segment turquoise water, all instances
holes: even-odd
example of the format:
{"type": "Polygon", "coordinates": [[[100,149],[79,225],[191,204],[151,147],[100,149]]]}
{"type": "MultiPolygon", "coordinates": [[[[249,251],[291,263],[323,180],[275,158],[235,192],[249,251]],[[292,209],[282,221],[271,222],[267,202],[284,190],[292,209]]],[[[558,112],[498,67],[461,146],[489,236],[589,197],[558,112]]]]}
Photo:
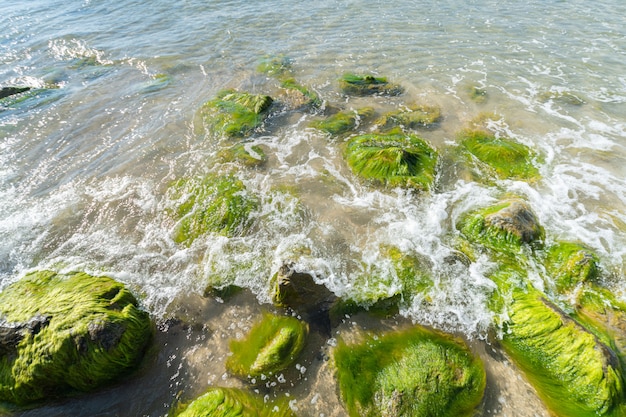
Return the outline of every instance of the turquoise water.
{"type": "MultiPolygon", "coordinates": [[[[529,201],[551,239],[578,240],[601,256],[604,283],[626,301],[626,72],[625,2],[619,1],[441,1],[318,1],[314,2],[264,1],[4,1],[3,22],[0,32],[0,86],[23,85],[45,89],[21,102],[5,102],[0,109],[0,284],[7,285],[34,267],[107,273],[130,285],[140,296],[143,306],[157,318],[167,318],[185,296],[203,293],[207,273],[232,274],[232,265],[243,265],[232,279],[262,303],[270,301],[268,279],[300,244],[312,253],[299,267],[318,273],[322,282],[340,296],[358,293],[354,280],[359,271],[380,263],[379,245],[392,242],[427,259],[438,286],[427,308],[418,300],[400,313],[408,319],[483,340],[494,320],[485,303],[494,285],[484,276],[491,266],[485,260],[467,268],[447,264],[458,216],[511,192],[529,201]],[[309,113],[280,114],[266,131],[250,138],[250,143],[262,145],[270,157],[265,168],[240,172],[245,183],[263,195],[256,234],[246,238],[206,238],[187,248],[172,242],[173,221],[165,214],[172,204],[166,189],[175,179],[222,169],[211,161],[218,148],[195,129],[194,116],[201,105],[225,87],[272,94],[276,87],[255,69],[263,56],[289,56],[298,80],[318,92],[328,105],[354,108],[367,104],[383,109],[413,102],[441,106],[444,119],[438,128],[419,133],[441,152],[454,147],[456,132],[481,113],[495,113],[503,118],[493,128],[539,150],[543,158],[540,168],[543,179],[534,184],[503,180],[492,186],[478,185],[450,171],[440,174],[435,192],[417,197],[401,190],[379,191],[355,181],[343,163],[339,146],[305,125],[317,116],[309,113]],[[374,72],[402,84],[407,92],[398,99],[348,99],[339,92],[336,80],[345,72],[374,72]],[[477,104],[468,93],[475,87],[487,92],[487,100],[477,104]],[[295,203],[286,189],[295,190],[301,205],[295,203]]],[[[142,408],[128,415],[161,415],[163,406],[147,396],[142,408]]],[[[389,276],[384,291],[394,291],[394,278],[389,276]]]]}

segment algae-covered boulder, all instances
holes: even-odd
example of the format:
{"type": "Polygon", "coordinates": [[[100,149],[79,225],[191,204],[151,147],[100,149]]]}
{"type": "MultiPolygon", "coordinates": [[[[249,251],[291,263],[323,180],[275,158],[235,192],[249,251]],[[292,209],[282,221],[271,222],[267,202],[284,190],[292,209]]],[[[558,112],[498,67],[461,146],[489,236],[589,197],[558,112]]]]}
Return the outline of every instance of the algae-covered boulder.
{"type": "Polygon", "coordinates": [[[238,143],[238,144],[225,148],[218,152],[217,156],[219,161],[223,163],[229,163],[236,162],[246,167],[256,167],[264,164],[267,160],[266,154],[260,146],[246,143],[238,143]]]}
{"type": "Polygon", "coordinates": [[[512,291],[508,306],[509,320],[505,323],[503,345],[516,364],[523,370],[546,404],[559,416],[623,416],[626,411],[624,407],[624,383],[620,362],[613,350],[533,289],[516,288],[512,291]]]}
{"type": "Polygon", "coordinates": [[[258,207],[258,200],[252,193],[248,192],[243,182],[232,175],[209,175],[203,178],[183,179],[176,182],[170,191],[173,199],[176,200],[176,207],[173,213],[178,220],[173,239],[178,243],[190,244],[200,235],[211,232],[226,236],[235,236],[245,234],[251,224],[251,213],[258,207]]]}
{"type": "Polygon", "coordinates": [[[371,118],[374,114],[374,109],[370,107],[366,107],[352,111],[345,111],[336,113],[324,120],[316,121],[311,124],[312,127],[319,129],[332,135],[338,135],[349,132],[357,127],[360,122],[371,118]]]}
{"type": "Polygon", "coordinates": [[[599,275],[599,259],[592,251],[577,243],[569,242],[558,242],[547,249],[545,259],[546,272],[549,278],[553,281],[558,292],[565,292],[573,290],[577,285],[594,280],[599,275]]]}
{"type": "Polygon", "coordinates": [[[441,109],[435,106],[417,105],[412,105],[393,112],[388,113],[378,120],[377,123],[384,129],[389,129],[394,127],[401,126],[409,129],[430,128],[437,124],[441,119],[441,109]]]}
{"type": "Polygon", "coordinates": [[[470,214],[461,221],[460,229],[465,238],[472,242],[479,243],[496,251],[511,252],[516,252],[522,244],[535,242],[544,238],[544,231],[534,213],[528,204],[518,199],[509,199],[470,214]]]}
{"type": "Polygon", "coordinates": [[[404,91],[402,86],[387,81],[386,77],[378,77],[371,75],[344,74],[340,80],[340,88],[345,94],[357,96],[383,95],[388,96],[396,96],[401,95],[404,91]]]}
{"type": "Polygon", "coordinates": [[[138,365],[153,335],[153,325],[147,313],[139,309],[135,297],[120,283],[106,277],[96,277],[83,273],[75,273],[64,275],[49,271],[32,272],[6,288],[0,295],[0,318],[3,337],[0,352],[0,400],[21,405],[50,399],[77,391],[92,390],[117,379],[126,374],[138,365]]]}
{"type": "Polygon", "coordinates": [[[287,404],[270,402],[266,403],[262,397],[239,389],[229,388],[213,387],[192,402],[176,415],[180,417],[288,417],[296,417],[287,404]]]}
{"type": "Polygon", "coordinates": [[[296,361],[304,346],[308,333],[308,325],[294,317],[277,315],[266,313],[262,319],[253,326],[248,334],[242,340],[231,340],[230,347],[232,354],[226,362],[227,369],[234,374],[243,378],[249,377],[256,378],[263,375],[268,376],[285,369],[296,361]]]}
{"type": "Polygon", "coordinates": [[[263,58],[257,67],[258,71],[274,78],[280,81],[280,85],[286,92],[286,96],[280,99],[292,107],[297,108],[305,106],[310,106],[316,108],[322,106],[322,101],[317,93],[299,83],[294,76],[293,72],[292,61],[287,57],[283,55],[267,56],[263,58]]]}
{"type": "Polygon", "coordinates": [[[348,164],[354,173],[363,178],[390,187],[399,187],[414,188],[420,190],[429,190],[434,180],[438,156],[435,150],[430,147],[425,141],[414,135],[408,135],[394,131],[387,134],[370,134],[357,136],[348,141],[345,152],[345,156],[348,164]]]}
{"type": "Polygon", "coordinates": [[[252,133],[255,129],[261,125],[267,115],[267,111],[271,105],[273,101],[271,97],[264,95],[259,95],[242,92],[238,92],[234,90],[224,90],[217,94],[216,98],[205,103],[200,110],[200,114],[207,130],[215,136],[224,136],[232,138],[243,137],[252,133]]]}
{"type": "Polygon", "coordinates": [[[492,133],[481,129],[475,130],[466,130],[460,133],[459,138],[462,147],[469,155],[468,160],[477,168],[480,177],[486,173],[500,179],[534,180],[539,177],[539,172],[533,161],[537,158],[536,153],[527,146],[507,138],[499,137],[492,133]]]}
{"type": "Polygon", "coordinates": [[[341,340],[334,351],[334,362],[341,396],[350,417],[366,416],[371,417],[395,416],[414,417],[436,416],[445,417],[456,417],[471,416],[482,398],[485,386],[486,377],[481,361],[473,355],[462,341],[445,334],[420,327],[416,327],[408,330],[367,337],[361,343],[347,344],[341,340]]]}

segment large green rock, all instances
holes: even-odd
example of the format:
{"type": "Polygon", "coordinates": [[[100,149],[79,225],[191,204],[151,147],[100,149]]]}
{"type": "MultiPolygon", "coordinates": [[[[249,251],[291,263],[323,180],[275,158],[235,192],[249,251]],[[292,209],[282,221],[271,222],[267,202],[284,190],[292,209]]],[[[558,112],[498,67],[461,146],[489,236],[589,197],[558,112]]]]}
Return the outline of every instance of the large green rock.
{"type": "Polygon", "coordinates": [[[239,389],[231,388],[212,387],[206,393],[199,397],[184,408],[177,416],[182,417],[296,417],[287,404],[265,403],[263,398],[259,396],[239,389]]]}
{"type": "Polygon", "coordinates": [[[273,101],[271,97],[264,95],[258,95],[232,90],[224,90],[217,94],[216,98],[205,103],[200,110],[200,114],[207,130],[212,134],[216,136],[223,136],[231,138],[238,138],[246,136],[252,133],[256,128],[260,126],[267,116],[267,112],[273,101]]]}
{"type": "Polygon", "coordinates": [[[367,180],[391,187],[399,187],[414,188],[420,190],[429,190],[434,180],[438,157],[437,152],[433,149],[422,139],[414,135],[408,135],[394,131],[387,134],[370,134],[353,137],[346,145],[345,156],[348,164],[355,174],[367,180]]]}
{"type": "Polygon", "coordinates": [[[539,395],[553,412],[558,416],[579,417],[604,416],[623,416],[626,411],[624,407],[624,382],[620,363],[616,354],[612,349],[547,300],[537,291],[531,288],[526,289],[514,288],[507,303],[509,319],[505,322],[503,342],[505,349],[515,362],[525,373],[537,390],[539,395]]]}
{"type": "Polygon", "coordinates": [[[478,172],[477,177],[481,178],[486,174],[501,179],[535,180],[539,178],[539,172],[533,161],[538,157],[533,150],[522,144],[507,138],[499,137],[485,130],[479,129],[475,130],[466,130],[460,133],[459,138],[462,147],[469,154],[468,159],[478,172]]]}
{"type": "Polygon", "coordinates": [[[128,373],[139,364],[153,335],[153,325],[147,313],[139,309],[135,297],[120,283],[106,277],[96,277],[83,273],[75,273],[64,275],[49,271],[32,272],[6,288],[0,295],[0,400],[21,405],[47,400],[77,391],[89,391],[115,380],[128,373]]]}
{"type": "Polygon", "coordinates": [[[341,396],[350,417],[381,417],[386,416],[423,417],[429,416],[448,417],[471,416],[482,399],[486,378],[481,361],[472,354],[462,341],[445,334],[420,327],[416,327],[405,331],[368,336],[362,342],[351,344],[340,341],[334,352],[334,362],[341,396]]]}
{"type": "Polygon", "coordinates": [[[209,175],[203,178],[183,179],[176,182],[170,191],[172,199],[176,200],[176,207],[173,213],[178,220],[173,239],[178,243],[184,243],[189,245],[199,236],[206,233],[215,233],[226,236],[235,236],[245,234],[251,224],[251,214],[258,206],[258,200],[252,193],[248,192],[243,182],[231,175],[209,175]]]}
{"type": "Polygon", "coordinates": [[[294,317],[269,314],[264,315],[262,319],[253,326],[248,334],[242,340],[231,340],[230,347],[232,354],[226,362],[227,369],[234,374],[242,378],[268,376],[285,369],[296,361],[304,346],[308,333],[308,325],[294,317]]]}
{"type": "Polygon", "coordinates": [[[505,200],[496,204],[476,211],[464,217],[459,225],[460,230],[464,237],[470,241],[503,253],[517,253],[522,245],[539,242],[544,238],[544,231],[536,216],[528,204],[521,200],[513,198],[505,200]]]}

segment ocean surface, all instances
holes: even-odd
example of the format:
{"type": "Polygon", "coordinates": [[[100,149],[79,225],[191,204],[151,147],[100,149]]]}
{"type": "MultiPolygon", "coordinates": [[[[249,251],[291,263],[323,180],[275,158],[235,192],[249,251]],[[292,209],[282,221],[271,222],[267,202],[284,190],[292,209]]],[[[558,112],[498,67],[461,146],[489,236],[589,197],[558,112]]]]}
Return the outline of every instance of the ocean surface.
{"type": "MultiPolygon", "coordinates": [[[[383,262],[378,248],[390,243],[419,254],[428,264],[436,285],[428,304],[419,298],[399,313],[403,319],[455,333],[477,343],[488,339],[494,318],[486,303],[495,285],[485,276],[493,265],[483,258],[468,267],[448,263],[460,215],[513,194],[528,201],[545,229],[547,241],[580,241],[601,258],[601,282],[626,302],[626,2],[618,0],[439,1],[262,1],[4,0],[0,36],[0,86],[31,86],[35,92],[22,100],[3,100],[0,105],[0,288],[34,269],[79,270],[112,276],[128,285],[158,322],[165,323],[173,314],[206,315],[213,337],[197,329],[171,330],[163,323],[157,339],[170,348],[158,358],[167,368],[137,379],[133,389],[122,387],[27,412],[23,415],[165,415],[176,400],[215,383],[237,384],[206,362],[220,362],[220,355],[205,346],[206,338],[228,338],[256,311],[270,304],[270,277],[303,246],[309,255],[298,266],[313,273],[335,294],[349,297],[362,290],[354,279],[383,262]],[[340,144],[307,125],[320,114],[291,111],[276,115],[265,129],[248,138],[248,144],[262,146],[269,159],[262,168],[236,169],[247,187],[261,195],[254,234],[232,238],[206,236],[187,247],[173,241],[172,198],[167,192],[174,181],[230,168],[214,161],[219,146],[198,129],[197,114],[201,106],[225,87],[272,95],[278,91],[275,81],[256,71],[262,59],[275,56],[288,57],[297,81],[317,92],[327,105],[349,109],[370,105],[380,110],[415,103],[440,106],[443,118],[439,126],[418,133],[443,155],[457,146],[456,134],[480,115],[495,114],[491,128],[539,151],[541,180],[533,183],[505,180],[483,186],[452,170],[439,173],[434,191],[417,195],[405,190],[380,190],[355,179],[343,161],[340,144]],[[346,72],[378,74],[402,85],[406,92],[398,98],[349,98],[340,93],[337,80],[346,72]],[[208,275],[221,275],[250,292],[217,307],[202,296],[208,275]],[[220,323],[234,326],[231,332],[219,328],[220,323]],[[475,101],[472,90],[485,94],[475,101]]],[[[290,394],[306,415],[340,416],[336,398],[306,385],[290,394]]],[[[494,395],[493,407],[483,406],[482,415],[505,416],[530,405],[494,395]]],[[[398,279],[390,273],[381,290],[393,294],[398,279]]]]}

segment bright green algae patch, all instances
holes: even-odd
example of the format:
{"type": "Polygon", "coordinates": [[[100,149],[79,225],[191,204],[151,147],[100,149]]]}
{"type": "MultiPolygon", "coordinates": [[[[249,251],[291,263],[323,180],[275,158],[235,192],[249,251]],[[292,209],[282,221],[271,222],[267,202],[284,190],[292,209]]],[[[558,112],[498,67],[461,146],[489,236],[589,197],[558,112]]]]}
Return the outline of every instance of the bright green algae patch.
{"type": "Polygon", "coordinates": [[[339,82],[341,90],[346,94],[357,96],[383,95],[390,96],[397,96],[402,94],[404,90],[401,86],[387,81],[386,77],[378,77],[371,75],[344,74],[339,82]]]}
{"type": "Polygon", "coordinates": [[[403,416],[408,417],[460,417],[472,415],[483,396],[486,378],[482,363],[478,358],[474,357],[464,343],[447,335],[420,327],[416,327],[409,330],[368,337],[364,342],[353,344],[339,343],[334,352],[334,359],[340,392],[349,415],[353,417],[403,416]]]}
{"type": "Polygon", "coordinates": [[[332,135],[339,135],[351,131],[358,126],[360,121],[370,119],[374,114],[374,109],[370,107],[366,107],[353,111],[347,111],[339,112],[331,116],[324,120],[312,122],[311,126],[326,132],[332,135]]]}
{"type": "Polygon", "coordinates": [[[21,405],[48,399],[76,391],[88,391],[115,380],[127,373],[139,364],[155,330],[148,314],[138,308],[136,299],[122,284],[106,277],[94,277],[84,273],[62,275],[49,271],[39,271],[27,275],[0,293],[0,316],[5,327],[21,328],[14,339],[15,345],[3,343],[0,360],[0,400],[21,405]]]}
{"type": "Polygon", "coordinates": [[[476,130],[465,130],[459,136],[461,145],[472,157],[471,159],[480,170],[489,172],[499,179],[509,179],[534,180],[539,177],[539,171],[532,162],[536,157],[536,153],[526,146],[507,138],[502,138],[483,130],[480,129],[476,130]]]}
{"type": "Polygon", "coordinates": [[[226,363],[227,369],[234,374],[244,378],[249,376],[253,378],[272,374],[282,370],[294,363],[304,346],[308,333],[308,325],[294,317],[265,314],[263,318],[253,326],[248,335],[243,340],[232,340],[230,346],[232,353],[226,363]]]}
{"type": "Polygon", "coordinates": [[[258,95],[232,90],[224,90],[217,94],[216,98],[205,103],[202,107],[200,111],[203,121],[207,129],[213,134],[217,136],[224,136],[233,138],[242,137],[248,135],[261,125],[265,118],[267,112],[273,101],[271,97],[264,95],[258,95]]]}
{"type": "Polygon", "coordinates": [[[415,188],[419,190],[429,190],[434,180],[438,156],[435,150],[430,147],[425,141],[414,135],[407,135],[400,133],[392,132],[388,134],[370,134],[353,137],[347,144],[345,154],[347,162],[354,173],[363,178],[391,187],[400,187],[415,188]]]}
{"type": "Polygon", "coordinates": [[[296,417],[287,404],[264,403],[263,398],[239,389],[214,387],[188,405],[181,413],[177,414],[180,417],[287,417],[296,417]]]}
{"type": "Polygon", "coordinates": [[[243,182],[231,175],[209,175],[203,178],[183,179],[176,182],[172,188],[173,198],[178,201],[174,214],[179,220],[174,236],[175,242],[190,244],[200,235],[211,232],[226,236],[244,235],[251,224],[251,213],[258,207],[258,199],[252,194],[248,192],[243,182]]]}
{"type": "Polygon", "coordinates": [[[513,290],[512,297],[508,311],[510,318],[506,324],[503,344],[506,350],[525,373],[536,388],[540,396],[557,415],[581,417],[623,415],[624,385],[619,362],[614,352],[597,338],[545,299],[535,290],[525,290],[517,288],[513,290]]]}
{"type": "Polygon", "coordinates": [[[560,242],[548,248],[545,261],[546,271],[548,275],[555,284],[557,291],[561,293],[573,290],[579,284],[592,281],[599,275],[599,259],[592,251],[579,244],[571,242],[560,242]]]}

